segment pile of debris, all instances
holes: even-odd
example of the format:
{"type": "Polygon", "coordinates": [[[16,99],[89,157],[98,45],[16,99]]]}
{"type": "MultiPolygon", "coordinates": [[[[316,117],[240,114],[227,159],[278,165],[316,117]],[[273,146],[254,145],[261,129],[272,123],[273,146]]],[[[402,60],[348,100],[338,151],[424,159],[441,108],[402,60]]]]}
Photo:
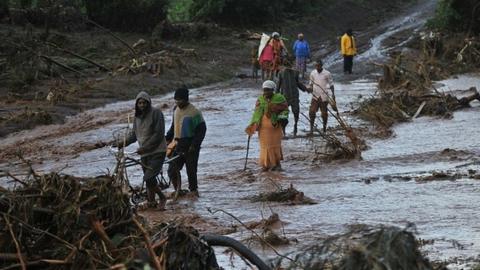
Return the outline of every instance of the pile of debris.
{"type": "MultiPolygon", "coordinates": [[[[350,270],[377,269],[428,270],[441,269],[447,269],[443,266],[434,266],[419,252],[419,245],[412,232],[407,229],[402,229],[395,227],[371,227],[364,225],[357,225],[351,227],[348,233],[331,237],[327,239],[320,244],[308,247],[296,254],[292,261],[287,262],[287,267],[282,269],[327,269],[350,270]]],[[[283,258],[276,262],[278,266],[282,265],[283,258]]]]}
{"type": "Polygon", "coordinates": [[[467,90],[472,93],[466,97],[458,98],[450,94],[438,93],[429,93],[417,94],[416,92],[407,90],[387,91],[381,91],[380,95],[363,101],[355,112],[363,119],[367,120],[375,124],[377,128],[389,129],[395,123],[408,121],[421,115],[432,116],[438,116],[448,118],[452,118],[452,112],[459,109],[470,107],[469,103],[474,100],[480,100],[480,94],[474,86],[467,90]]]}
{"type": "Polygon", "coordinates": [[[253,235],[251,238],[247,239],[248,242],[259,243],[263,248],[266,245],[275,246],[286,245],[290,243],[290,241],[285,235],[283,231],[283,236],[279,235],[276,231],[281,228],[283,229],[283,221],[281,221],[279,215],[276,213],[272,213],[267,219],[263,219],[260,221],[254,222],[250,222],[247,226],[248,230],[252,230],[256,229],[261,231],[253,235]]]}
{"type": "Polygon", "coordinates": [[[458,98],[450,94],[440,93],[433,85],[433,81],[446,78],[451,74],[479,69],[480,58],[480,41],[475,39],[430,32],[424,33],[416,39],[416,44],[412,45],[413,49],[394,54],[390,63],[382,65],[383,71],[383,76],[379,81],[379,94],[362,102],[355,112],[362,118],[375,124],[376,128],[387,131],[383,133],[390,136],[389,128],[396,123],[410,120],[421,115],[451,117],[453,111],[463,108],[468,107],[470,102],[476,99],[480,101],[480,95],[475,87],[470,88],[471,95],[462,98],[458,98]]]}
{"type": "Polygon", "coordinates": [[[117,177],[105,175],[94,178],[81,178],[54,173],[39,175],[31,171],[31,177],[23,180],[9,174],[16,186],[12,189],[0,188],[0,268],[25,268],[36,267],[62,269],[94,269],[98,268],[127,269],[145,269],[149,264],[156,269],[215,269],[215,258],[211,248],[199,239],[198,233],[194,229],[172,224],[151,230],[142,224],[142,218],[136,215],[130,204],[130,195],[125,190],[125,184],[117,177]],[[189,258],[188,262],[182,260],[182,258],[189,258]],[[156,235],[152,233],[161,230],[156,235]]]}
{"type": "MultiPolygon", "coordinates": [[[[148,42],[143,39],[139,39],[132,47],[137,50],[137,56],[131,59],[130,60],[129,64],[117,67],[116,71],[120,73],[135,74],[144,72],[148,72],[156,76],[163,74],[169,69],[174,69],[188,72],[188,66],[182,59],[189,57],[196,57],[196,53],[194,49],[185,49],[177,47],[169,46],[154,52],[149,52],[152,46],[152,42],[148,42]]],[[[159,46],[155,46],[156,50],[159,46]]]]}
{"type": "Polygon", "coordinates": [[[249,197],[249,200],[253,202],[284,202],[295,205],[316,204],[314,200],[304,195],[304,193],[294,188],[292,184],[286,189],[280,186],[274,191],[270,192],[262,193],[249,197]]]}

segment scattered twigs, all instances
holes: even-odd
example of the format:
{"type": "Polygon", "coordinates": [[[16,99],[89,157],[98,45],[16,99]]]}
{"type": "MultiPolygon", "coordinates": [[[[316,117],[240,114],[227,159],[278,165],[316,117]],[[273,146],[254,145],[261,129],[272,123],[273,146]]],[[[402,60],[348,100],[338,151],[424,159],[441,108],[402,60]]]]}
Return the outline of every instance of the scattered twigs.
{"type": "Polygon", "coordinates": [[[22,224],[22,226],[33,232],[47,235],[54,239],[63,244],[70,249],[76,249],[76,247],[71,244],[63,239],[49,232],[36,227],[32,226],[26,222],[11,215],[8,215],[8,217],[22,224]]]}
{"type": "Polygon", "coordinates": [[[44,55],[41,55],[39,56],[49,62],[59,66],[65,69],[74,73],[76,73],[82,76],[86,76],[87,75],[82,72],[67,66],[55,60],[48,56],[44,55]]]}
{"type": "MultiPolygon", "coordinates": [[[[346,121],[342,118],[338,109],[336,100],[334,95],[332,96],[329,95],[327,90],[325,89],[320,85],[313,81],[311,81],[311,82],[322,90],[326,95],[328,99],[329,100],[327,100],[330,105],[334,107],[335,111],[335,113],[327,107],[327,110],[329,114],[333,116],[345,133],[345,136],[350,140],[352,144],[355,148],[355,151],[356,155],[361,153],[359,152],[361,152],[360,148],[361,140],[358,138],[353,130],[350,125],[348,125],[346,121]]],[[[321,101],[321,98],[312,93],[311,93],[313,97],[314,98],[318,100],[320,99],[321,101]]]]}
{"type": "Polygon", "coordinates": [[[245,228],[254,234],[261,241],[271,249],[276,255],[280,257],[288,260],[294,263],[294,260],[291,258],[278,252],[279,251],[268,242],[260,235],[254,230],[250,228],[243,222],[238,218],[232,214],[222,209],[220,209],[212,210],[211,208],[207,208],[208,211],[213,215],[220,212],[225,214],[229,216],[235,220],[239,223],[245,228]]]}
{"type": "Polygon", "coordinates": [[[26,266],[21,250],[20,246],[17,240],[13,231],[12,226],[6,214],[3,214],[3,217],[5,221],[11,236],[16,248],[17,253],[16,254],[17,257],[20,263],[21,267],[22,270],[26,270],[27,269],[26,266]]]}
{"type": "MultiPolygon", "coordinates": [[[[18,253],[0,253],[0,260],[11,261],[15,261],[19,260],[18,253]]],[[[24,254],[20,255],[23,257],[24,257],[24,254]]]]}
{"type": "Polygon", "coordinates": [[[46,44],[58,50],[71,55],[85,61],[94,65],[104,71],[111,71],[111,69],[104,66],[86,57],[80,55],[76,53],[66,49],[62,48],[55,44],[54,43],[46,42],[46,44]]]}
{"type": "MultiPolygon", "coordinates": [[[[348,146],[344,145],[340,140],[333,135],[328,134],[321,131],[316,123],[313,127],[320,135],[320,136],[333,146],[339,149],[345,154],[344,157],[350,158],[357,157],[359,153],[356,149],[352,150],[348,146]]],[[[308,123],[310,122],[310,118],[302,112],[299,113],[305,118],[308,123]]],[[[334,155],[325,153],[320,153],[316,152],[316,154],[322,154],[330,158],[334,157],[334,155]]]]}
{"type": "Polygon", "coordinates": [[[142,234],[144,238],[146,247],[153,262],[156,270],[162,270],[162,268],[155,252],[153,248],[151,240],[146,231],[140,223],[134,216],[133,219],[132,219],[134,223],[138,228],[142,234]]]}
{"type": "Polygon", "coordinates": [[[105,229],[101,221],[94,219],[96,218],[91,217],[90,224],[93,231],[100,237],[107,247],[107,249],[111,252],[115,250],[116,248],[112,241],[111,241],[109,237],[105,231],[105,229]]]}
{"type": "Polygon", "coordinates": [[[11,178],[16,182],[20,183],[21,184],[25,187],[29,185],[25,182],[16,177],[9,172],[6,172],[6,176],[11,178]]]}
{"type": "Polygon", "coordinates": [[[106,32],[116,39],[128,48],[132,55],[132,56],[136,56],[137,54],[137,53],[133,47],[131,46],[125,41],[113,33],[113,32],[106,28],[91,20],[92,19],[87,19],[88,22],[92,24],[106,32]]]}

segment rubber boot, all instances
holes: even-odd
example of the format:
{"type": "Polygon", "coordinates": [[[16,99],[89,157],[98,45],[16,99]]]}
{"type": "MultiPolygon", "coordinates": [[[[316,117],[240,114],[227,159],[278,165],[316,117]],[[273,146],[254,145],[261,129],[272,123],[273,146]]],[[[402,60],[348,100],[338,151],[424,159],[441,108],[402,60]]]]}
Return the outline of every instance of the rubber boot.
{"type": "Polygon", "coordinates": [[[173,186],[175,190],[174,199],[175,201],[180,196],[181,188],[181,175],[179,170],[176,175],[172,181],[173,186]]]}
{"type": "Polygon", "coordinates": [[[161,189],[157,186],[156,186],[154,191],[159,197],[158,209],[162,211],[165,210],[165,207],[167,200],[161,189]]]}
{"type": "Polygon", "coordinates": [[[154,208],[158,205],[157,204],[155,200],[155,194],[154,190],[147,188],[147,204],[148,208],[154,208]]]}

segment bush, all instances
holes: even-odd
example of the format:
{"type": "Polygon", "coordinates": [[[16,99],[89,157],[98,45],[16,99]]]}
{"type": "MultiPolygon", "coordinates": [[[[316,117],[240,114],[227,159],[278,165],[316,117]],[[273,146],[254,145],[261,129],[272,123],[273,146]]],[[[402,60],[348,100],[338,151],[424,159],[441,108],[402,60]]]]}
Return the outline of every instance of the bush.
{"type": "Polygon", "coordinates": [[[190,16],[195,20],[212,20],[215,22],[231,25],[241,25],[243,26],[257,24],[261,24],[269,22],[275,24],[287,13],[294,13],[303,10],[312,5],[314,1],[306,0],[244,0],[240,1],[234,0],[194,0],[190,8],[190,16]]]}
{"type": "Polygon", "coordinates": [[[174,22],[185,22],[190,20],[190,16],[189,11],[192,4],[193,0],[171,0],[169,5],[168,12],[168,17],[169,21],[174,22]]]}
{"type": "Polygon", "coordinates": [[[109,1],[85,0],[85,5],[87,13],[90,19],[110,29],[114,30],[132,32],[149,32],[160,22],[166,18],[166,11],[168,7],[168,0],[115,0],[109,1]]]}
{"type": "Polygon", "coordinates": [[[458,31],[466,31],[478,34],[480,31],[480,2],[477,0],[441,0],[438,5],[435,17],[429,21],[429,25],[434,28],[445,30],[458,31]]]}

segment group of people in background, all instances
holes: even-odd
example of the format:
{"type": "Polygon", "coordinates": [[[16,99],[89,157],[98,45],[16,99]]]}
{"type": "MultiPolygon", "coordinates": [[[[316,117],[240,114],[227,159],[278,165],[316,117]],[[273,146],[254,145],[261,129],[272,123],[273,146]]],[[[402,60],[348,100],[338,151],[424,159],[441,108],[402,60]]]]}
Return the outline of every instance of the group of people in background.
{"type": "MultiPolygon", "coordinates": [[[[258,45],[253,45],[251,56],[252,62],[252,78],[258,78],[258,69],[262,69],[262,81],[267,79],[271,80],[278,75],[282,65],[288,64],[290,55],[283,40],[278,32],[273,32],[267,44],[262,48],[260,54],[258,45]]],[[[311,59],[311,52],[309,44],[304,38],[304,33],[299,33],[293,45],[292,49],[295,60],[295,69],[299,72],[302,79],[305,79],[305,74],[308,61],[311,59]]],[[[340,51],[343,57],[343,70],[345,74],[352,74],[353,64],[353,58],[357,53],[356,44],[352,29],[347,29],[341,38],[340,43],[340,51]]]]}
{"type": "MultiPolygon", "coordinates": [[[[315,68],[310,72],[308,86],[304,85],[302,81],[305,77],[307,63],[311,58],[310,46],[304,38],[304,33],[299,33],[293,45],[293,53],[295,57],[295,68],[288,58],[288,52],[278,33],[274,32],[271,39],[260,54],[259,63],[263,70],[267,70],[266,80],[262,84],[263,94],[257,98],[254,112],[245,131],[249,137],[258,132],[260,147],[259,163],[263,171],[274,170],[281,170],[281,161],[283,157],[281,144],[288,122],[289,106],[294,116],[293,136],[297,136],[300,110],[299,91],[303,91],[312,94],[309,111],[310,136],[314,133],[316,113],[320,110],[322,122],[322,132],[326,132],[328,120],[328,104],[334,112],[338,112],[335,96],[335,91],[332,74],[323,67],[322,59],[317,59],[314,64],[315,68]],[[277,77],[277,84],[272,80],[277,77]]],[[[351,30],[349,28],[341,38],[340,45],[344,63],[344,74],[352,74],[353,58],[357,54],[355,41],[351,30]]]]}
{"type": "MultiPolygon", "coordinates": [[[[329,104],[334,111],[338,111],[336,107],[333,79],[331,73],[323,67],[322,59],[315,60],[315,69],[310,72],[308,86],[304,85],[302,81],[305,77],[307,63],[311,58],[310,46],[301,32],[293,45],[293,53],[295,57],[295,68],[288,58],[288,51],[279,33],[274,32],[258,58],[258,51],[252,53],[252,58],[257,59],[251,63],[258,66],[267,73],[262,76],[263,83],[262,87],[263,93],[258,97],[253,114],[245,132],[250,136],[258,132],[260,147],[259,164],[263,171],[274,170],[281,170],[281,161],[283,157],[281,144],[288,121],[290,107],[294,117],[293,135],[297,136],[300,110],[299,91],[309,92],[312,96],[309,110],[310,134],[314,132],[316,114],[320,109],[323,126],[323,132],[326,132],[329,104]],[[272,79],[277,78],[277,83],[272,79]]],[[[113,141],[112,145],[122,148],[138,141],[139,148],[135,152],[141,156],[140,160],[144,174],[143,179],[146,184],[147,196],[147,206],[164,210],[167,200],[158,184],[158,176],[162,171],[165,160],[169,158],[168,176],[173,184],[176,198],[181,191],[181,170],[185,165],[188,178],[189,192],[198,198],[197,168],[200,150],[207,129],[206,124],[201,112],[189,101],[189,90],[185,88],[178,88],[174,94],[175,106],[173,110],[172,123],[167,133],[165,130],[165,119],[161,110],[152,105],[152,101],[148,93],[143,91],[138,94],[135,101],[135,116],[133,127],[123,141],[113,141]],[[155,196],[159,198],[158,203],[155,196]]],[[[352,74],[353,58],[356,53],[355,41],[349,28],[341,38],[341,52],[344,58],[344,72],[352,74]]]]}

